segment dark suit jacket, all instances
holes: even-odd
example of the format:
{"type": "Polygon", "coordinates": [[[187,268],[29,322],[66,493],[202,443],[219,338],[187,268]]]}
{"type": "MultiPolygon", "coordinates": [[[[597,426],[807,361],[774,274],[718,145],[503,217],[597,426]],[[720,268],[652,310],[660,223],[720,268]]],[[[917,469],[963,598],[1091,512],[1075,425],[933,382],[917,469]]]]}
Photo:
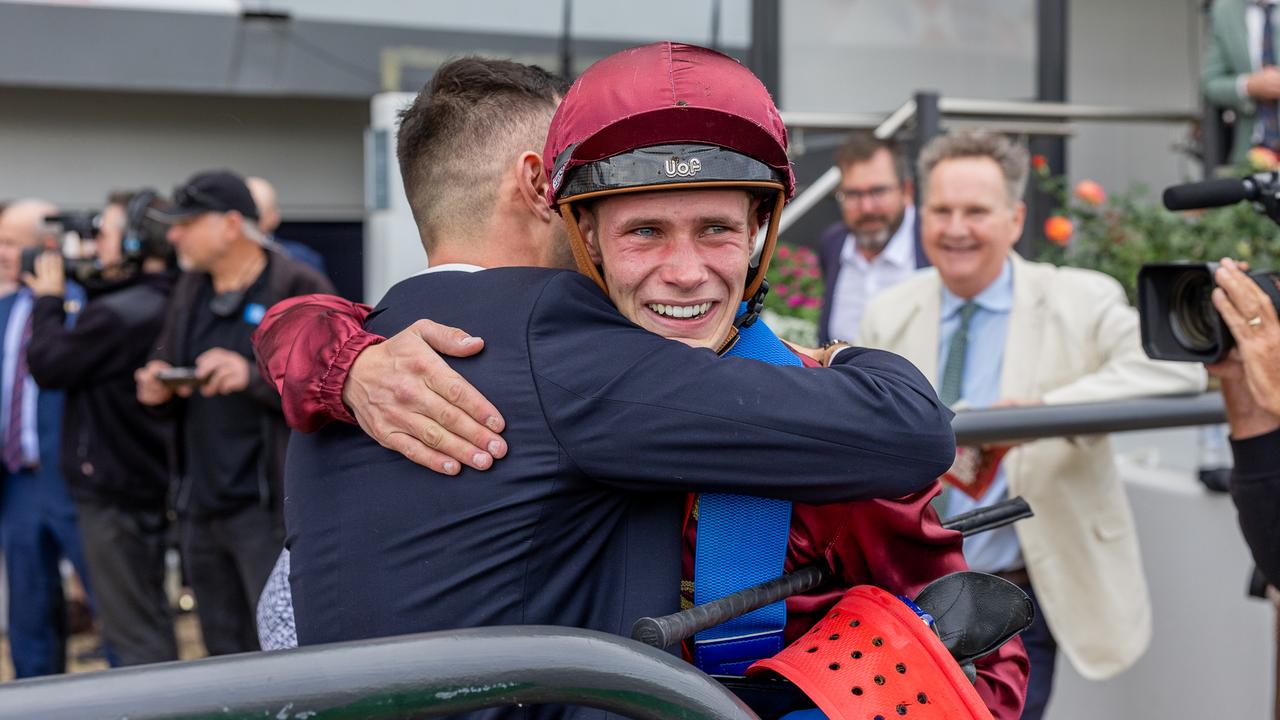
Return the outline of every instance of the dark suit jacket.
{"type": "MultiPolygon", "coordinates": [[[[843,222],[836,222],[825,231],[821,237],[818,256],[824,284],[824,293],[818,328],[820,343],[826,343],[832,339],[829,327],[831,310],[837,279],[841,268],[840,255],[849,231],[843,222]]],[[[923,250],[921,241],[919,215],[917,211],[912,230],[915,245],[916,267],[920,268],[929,266],[929,262],[923,250]]]]}
{"type": "Polygon", "coordinates": [[[370,331],[389,336],[425,316],[485,338],[486,348],[474,358],[445,358],[503,412],[510,454],[486,472],[439,478],[379,445],[356,427],[337,422],[312,435],[294,434],[288,452],[285,507],[299,641],[302,645],[461,627],[514,624],[567,625],[627,635],[636,617],[671,613],[679,608],[682,509],[688,490],[742,492],[818,503],[874,497],[896,497],[930,485],[954,460],[949,417],[918,370],[893,354],[863,349],[845,350],[832,370],[774,366],[694,349],[643,330],[622,317],[590,280],[575,272],[508,267],[476,273],[443,272],[411,278],[392,288],[366,324],[370,331]]]}

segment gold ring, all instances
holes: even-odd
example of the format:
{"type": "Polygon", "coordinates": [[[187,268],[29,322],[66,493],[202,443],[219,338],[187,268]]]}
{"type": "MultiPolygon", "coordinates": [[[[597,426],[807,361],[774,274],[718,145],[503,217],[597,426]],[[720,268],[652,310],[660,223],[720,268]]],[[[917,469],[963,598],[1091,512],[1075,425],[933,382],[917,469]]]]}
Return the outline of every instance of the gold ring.
{"type": "Polygon", "coordinates": [[[1256,316],[1247,320],[1247,324],[1252,327],[1260,326],[1263,321],[1261,316],[1256,316]]]}

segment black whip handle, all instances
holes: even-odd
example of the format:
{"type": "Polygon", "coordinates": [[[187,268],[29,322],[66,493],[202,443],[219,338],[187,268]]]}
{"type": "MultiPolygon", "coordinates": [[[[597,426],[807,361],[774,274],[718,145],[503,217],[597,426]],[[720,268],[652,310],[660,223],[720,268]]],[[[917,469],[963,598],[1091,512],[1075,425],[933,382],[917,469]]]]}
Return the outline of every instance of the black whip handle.
{"type": "Polygon", "coordinates": [[[1022,519],[1032,517],[1034,513],[1027,502],[1019,496],[1015,496],[989,506],[983,507],[945,519],[940,523],[947,529],[959,531],[966,537],[1005,526],[1022,519]]]}
{"type": "Polygon", "coordinates": [[[655,618],[642,617],[633,624],[631,638],[660,649],[672,646],[703,630],[717,626],[733,618],[815,588],[827,579],[826,573],[822,568],[811,566],[769,581],[752,586],[719,599],[672,614],[655,618]]]}

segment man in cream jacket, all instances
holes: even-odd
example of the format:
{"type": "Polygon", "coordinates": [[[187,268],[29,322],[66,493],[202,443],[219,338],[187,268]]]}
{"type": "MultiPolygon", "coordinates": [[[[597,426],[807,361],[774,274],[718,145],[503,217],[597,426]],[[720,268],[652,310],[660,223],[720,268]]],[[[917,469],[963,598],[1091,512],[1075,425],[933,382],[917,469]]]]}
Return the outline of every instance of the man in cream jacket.
{"type": "MultiPolygon", "coordinates": [[[[1094,271],[1027,262],[1012,251],[1026,219],[1022,197],[1029,169],[1027,151],[999,135],[969,130],[934,139],[922,152],[918,177],[925,183],[921,214],[923,247],[933,266],[874,298],[861,322],[860,344],[903,354],[932,379],[943,401],[958,407],[1073,403],[1202,391],[1206,377],[1200,365],[1149,361],[1140,345],[1138,318],[1117,281],[1094,271]]],[[[1015,447],[1003,459],[989,487],[944,493],[944,517],[1019,495],[1028,501],[1037,515],[1012,527],[966,539],[965,556],[973,569],[996,573],[1021,585],[1036,599],[1039,618],[1023,636],[1032,665],[1024,718],[1041,718],[1051,690],[1055,655],[1058,646],[1084,677],[1107,679],[1132,665],[1148,647],[1151,631],[1151,612],[1132,516],[1105,436],[1044,439],[1015,447]]]]}

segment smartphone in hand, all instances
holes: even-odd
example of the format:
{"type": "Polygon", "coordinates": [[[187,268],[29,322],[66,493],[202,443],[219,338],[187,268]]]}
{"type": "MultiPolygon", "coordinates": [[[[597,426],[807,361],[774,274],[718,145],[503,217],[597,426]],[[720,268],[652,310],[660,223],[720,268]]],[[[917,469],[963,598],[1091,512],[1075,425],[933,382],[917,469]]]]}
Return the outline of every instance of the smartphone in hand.
{"type": "Polygon", "coordinates": [[[194,367],[173,367],[157,371],[156,376],[159,381],[171,389],[182,387],[198,387],[204,384],[208,378],[198,376],[194,367]]]}

